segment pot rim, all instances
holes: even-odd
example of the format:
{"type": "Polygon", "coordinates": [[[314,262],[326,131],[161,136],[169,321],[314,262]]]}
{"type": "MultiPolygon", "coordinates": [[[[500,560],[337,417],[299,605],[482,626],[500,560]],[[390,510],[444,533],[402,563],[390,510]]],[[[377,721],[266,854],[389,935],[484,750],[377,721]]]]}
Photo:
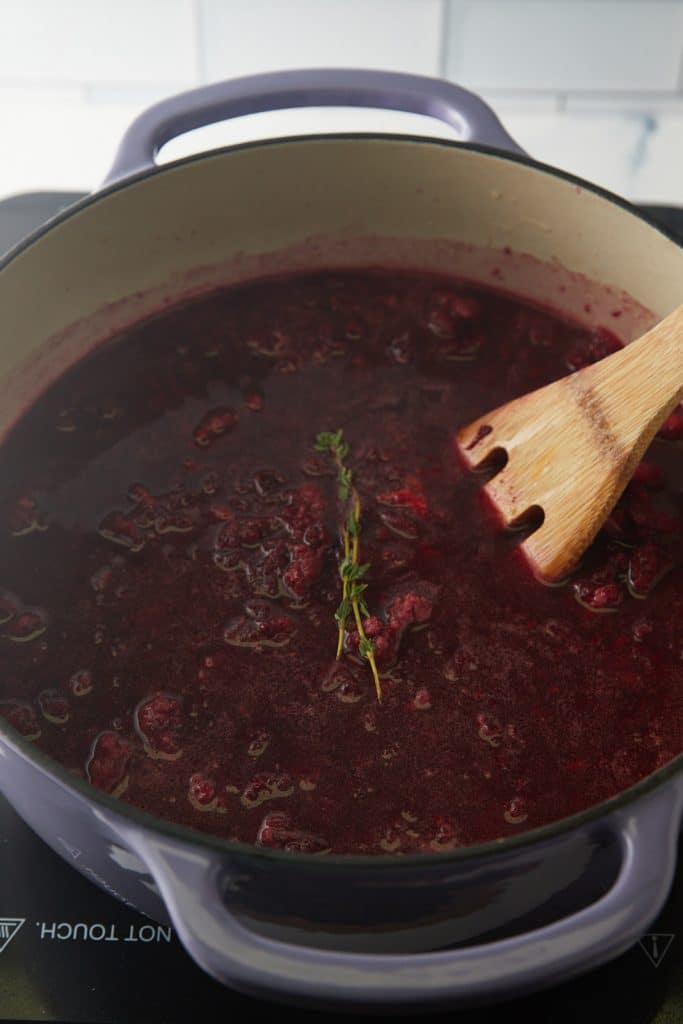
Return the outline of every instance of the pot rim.
{"type": "Polygon", "coordinates": [[[316,134],[300,134],[226,145],[186,156],[163,164],[155,164],[103,186],[75,201],[27,235],[0,257],[0,273],[15,258],[53,228],[110,195],[150,178],[207,159],[258,148],[273,148],[284,144],[317,142],[356,141],[399,142],[434,145],[457,150],[464,150],[522,165],[561,179],[595,195],[642,221],[683,250],[683,242],[678,234],[622,196],[579,176],[524,154],[473,142],[411,134],[372,132],[337,132],[316,134]]]}
{"type": "MultiPolygon", "coordinates": [[[[0,717],[0,736],[16,753],[35,765],[63,788],[76,793],[87,801],[130,820],[133,824],[183,843],[202,847],[214,853],[247,855],[269,861],[354,869],[378,869],[456,865],[472,859],[506,853],[559,837],[626,807],[683,771],[683,752],[663,766],[616,795],[577,813],[517,834],[447,851],[404,855],[386,854],[330,854],[323,856],[268,849],[239,841],[225,839],[171,822],[111,796],[71,773],[58,762],[21,736],[8,722],[0,717]]],[[[561,179],[595,195],[645,223],[683,250],[683,244],[678,236],[624,198],[583,178],[528,156],[485,145],[442,138],[410,134],[371,132],[338,132],[312,135],[305,134],[244,142],[189,155],[165,164],[157,164],[119,180],[78,200],[24,238],[0,258],[0,271],[57,225],[113,194],[154,176],[203,160],[240,151],[288,144],[339,141],[370,141],[427,144],[466,150],[528,167],[561,179]]]]}

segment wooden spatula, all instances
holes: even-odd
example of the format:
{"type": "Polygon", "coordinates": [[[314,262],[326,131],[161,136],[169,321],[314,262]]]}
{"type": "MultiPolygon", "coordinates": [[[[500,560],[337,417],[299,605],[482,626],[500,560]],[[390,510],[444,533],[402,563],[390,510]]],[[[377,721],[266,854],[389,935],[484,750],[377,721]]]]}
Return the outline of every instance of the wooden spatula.
{"type": "Polygon", "coordinates": [[[505,465],[485,486],[506,525],[513,527],[542,511],[542,524],[523,541],[523,549],[536,575],[546,583],[561,580],[572,570],[609,515],[658,429],[683,397],[683,304],[641,338],[598,362],[486,414],[458,431],[456,440],[466,464],[474,470],[503,452],[508,456],[505,465]]]}

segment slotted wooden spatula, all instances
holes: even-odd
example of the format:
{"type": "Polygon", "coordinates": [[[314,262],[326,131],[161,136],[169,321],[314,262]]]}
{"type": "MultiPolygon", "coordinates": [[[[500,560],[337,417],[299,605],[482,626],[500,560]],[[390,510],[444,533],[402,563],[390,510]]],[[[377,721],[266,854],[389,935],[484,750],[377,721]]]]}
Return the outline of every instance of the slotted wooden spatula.
{"type": "Polygon", "coordinates": [[[502,452],[508,456],[504,467],[486,483],[487,491],[507,526],[517,526],[542,509],[542,524],[524,540],[522,547],[536,575],[545,582],[557,582],[570,572],[606,520],[657,430],[683,398],[683,304],[638,340],[598,362],[486,414],[458,431],[455,439],[466,464],[475,469],[502,452]]]}

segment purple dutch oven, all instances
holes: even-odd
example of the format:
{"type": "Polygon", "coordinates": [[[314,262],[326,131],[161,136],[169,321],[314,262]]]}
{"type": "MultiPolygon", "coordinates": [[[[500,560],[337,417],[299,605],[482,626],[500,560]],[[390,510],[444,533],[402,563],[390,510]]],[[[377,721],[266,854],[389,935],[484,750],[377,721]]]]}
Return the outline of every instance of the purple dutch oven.
{"type": "MultiPolygon", "coordinates": [[[[651,319],[668,313],[681,299],[683,248],[620,198],[527,158],[481,99],[449,83],[397,74],[323,70],[265,75],[212,85],[160,103],[138,118],[125,135],[104,189],[75,205],[12,252],[0,266],[0,439],[21,412],[63,369],[107,336],[180,296],[276,270],[368,263],[448,270],[484,281],[503,251],[522,254],[508,261],[504,285],[573,314],[589,289],[597,321],[618,292],[633,297],[619,330],[627,342],[651,319]],[[154,155],[173,136],[211,122],[261,111],[308,106],[380,107],[430,115],[456,128],[462,141],[377,134],[303,137],[233,146],[157,168],[154,155]]],[[[30,826],[61,856],[80,850],[75,866],[113,895],[160,922],[172,922],[188,952],[204,970],[227,985],[261,996],[304,1004],[387,1010],[463,1005],[509,997],[564,980],[620,954],[638,939],[664,903],[673,877],[683,797],[683,758],[678,758],[618,797],[571,818],[507,839],[439,854],[370,857],[291,854],[218,841],[148,815],[97,792],[43,755],[0,720],[0,789],[30,826]]]]}

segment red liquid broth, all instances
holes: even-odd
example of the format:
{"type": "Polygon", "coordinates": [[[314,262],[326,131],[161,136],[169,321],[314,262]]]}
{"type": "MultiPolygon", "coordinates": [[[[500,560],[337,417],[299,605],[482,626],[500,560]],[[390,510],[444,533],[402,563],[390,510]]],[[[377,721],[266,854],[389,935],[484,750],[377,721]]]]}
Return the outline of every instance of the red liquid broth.
{"type": "Polygon", "coordinates": [[[143,322],[69,371],[25,414],[0,451],[0,713],[72,772],[148,812],[220,836],[294,851],[360,853],[435,851],[505,836],[558,819],[612,796],[678,755],[683,747],[682,701],[683,667],[683,415],[673,414],[575,576],[560,588],[537,584],[517,549],[521,537],[503,533],[481,494],[482,478],[464,472],[453,451],[456,426],[614,350],[619,344],[608,331],[589,332],[518,301],[430,275],[361,271],[280,278],[225,290],[143,322]],[[383,703],[377,704],[371,673],[350,632],[343,657],[336,662],[340,509],[332,460],[313,449],[317,432],[342,428],[362,506],[361,562],[369,562],[366,630],[373,637],[382,674],[383,703]]]}

